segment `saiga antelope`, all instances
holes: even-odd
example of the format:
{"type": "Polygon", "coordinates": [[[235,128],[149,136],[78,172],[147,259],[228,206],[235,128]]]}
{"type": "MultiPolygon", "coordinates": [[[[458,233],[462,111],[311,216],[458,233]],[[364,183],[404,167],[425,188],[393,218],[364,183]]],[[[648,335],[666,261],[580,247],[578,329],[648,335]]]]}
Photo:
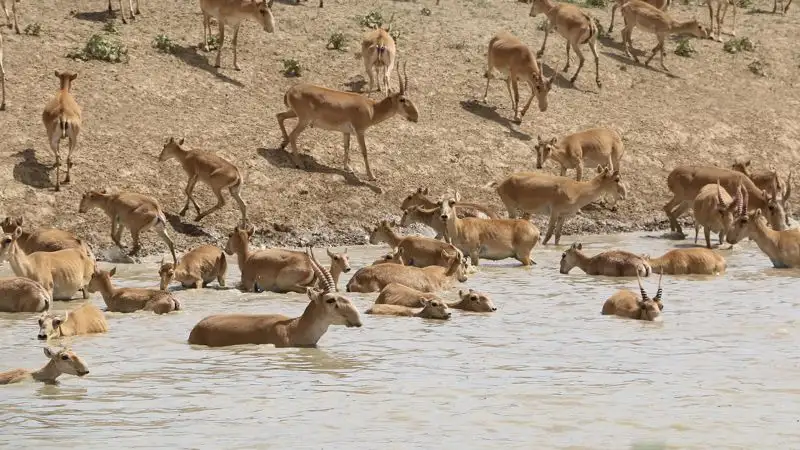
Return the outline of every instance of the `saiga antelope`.
{"type": "MultiPolygon", "coordinates": [[[[607,33],[610,35],[613,31],[615,14],[617,9],[625,4],[626,0],[616,0],[612,7],[610,23],[607,33]]],[[[646,2],[659,9],[659,10],[666,11],[671,6],[672,0],[643,0],[646,2]]]]}
{"type": "MultiPolygon", "coordinates": [[[[140,15],[139,0],[135,0],[136,6],[134,10],[134,0],[129,0],[129,5],[130,17],[131,21],[135,21],[135,15],[140,15]]],[[[122,0],[119,0],[120,16],[123,24],[127,24],[125,17],[125,12],[123,6],[122,0]]],[[[109,14],[113,14],[112,0],[108,0],[108,10],[109,14]]]]}
{"type": "Polygon", "coordinates": [[[89,373],[88,366],[77,354],[70,350],[62,348],[58,349],[44,347],[44,354],[48,358],[48,362],[45,366],[38,370],[16,369],[11,370],[0,373],[0,385],[5,385],[30,380],[41,382],[45,384],[52,385],[58,384],[57,378],[63,374],[68,374],[83,377],[89,373]]]}
{"type": "Polygon", "coordinates": [[[267,33],[274,33],[274,17],[271,10],[274,0],[267,2],[263,0],[199,0],[203,17],[203,47],[209,52],[208,37],[211,33],[211,17],[217,18],[219,31],[218,40],[218,51],[215,63],[215,67],[219,68],[221,55],[225,37],[225,24],[234,29],[232,42],[233,50],[233,62],[235,70],[240,70],[237,60],[237,46],[239,29],[242,22],[247,19],[251,19],[260,24],[267,33]]]}
{"type": "Polygon", "coordinates": [[[606,164],[613,170],[619,170],[621,160],[624,154],[624,147],[621,136],[615,131],[608,128],[597,127],[570,134],[560,139],[553,138],[548,141],[537,135],[538,143],[535,147],[537,158],[536,169],[542,169],[545,162],[550,158],[561,164],[560,175],[565,177],[567,169],[576,169],[576,181],[582,181],[584,163],[606,164]]]}
{"type": "Polygon", "coordinates": [[[378,102],[356,93],[346,92],[304,83],[293,85],[284,96],[284,103],[289,109],[276,115],[283,138],[280,148],[284,149],[290,143],[292,150],[291,157],[297,168],[303,168],[304,164],[298,156],[297,139],[301,132],[310,126],[331,131],[341,131],[344,137],[344,170],[351,172],[349,153],[351,134],[355,134],[363,156],[368,180],[372,181],[376,180],[369,164],[365,139],[366,130],[398,114],[413,123],[417,123],[419,114],[416,106],[406,95],[408,91],[408,79],[404,64],[402,78],[398,72],[400,92],[391,94],[378,102]],[[297,117],[298,121],[291,133],[287,135],[284,120],[297,117]]]}
{"type": "Polygon", "coordinates": [[[760,208],[748,213],[748,194],[745,190],[742,204],[738,212],[736,221],[726,238],[728,243],[735,244],[746,237],[753,239],[762,252],[767,255],[775,268],[800,268],[800,229],[794,229],[777,231],[770,227],[760,208]]]}
{"type": "MultiPolygon", "coordinates": [[[[793,0],[789,0],[784,7],[783,0],[780,0],[782,8],[781,9],[781,14],[785,14],[788,10],[793,0]]],[[[774,0],[774,3],[772,13],[774,14],[778,12],[778,8],[777,5],[779,0],[774,0]]]]}
{"type": "Polygon", "coordinates": [[[566,64],[562,71],[567,72],[570,65],[570,47],[574,50],[579,59],[579,66],[570,81],[573,85],[586,61],[579,47],[587,43],[594,57],[596,70],[596,84],[599,88],[603,87],[599,76],[599,59],[596,46],[598,33],[597,26],[591,17],[575,6],[570,4],[553,2],[552,0],[533,0],[529,16],[534,17],[539,13],[544,13],[548,19],[545,28],[545,34],[541,48],[537,53],[537,58],[541,58],[544,54],[546,44],[549,33],[554,29],[566,39],[566,64]]]}
{"type": "Polygon", "coordinates": [[[491,38],[488,48],[487,59],[487,69],[484,75],[487,80],[483,100],[485,104],[488,94],[489,84],[494,77],[493,68],[507,75],[506,86],[511,99],[515,123],[521,123],[522,118],[526,113],[535,95],[540,111],[545,112],[548,106],[547,99],[555,74],[549,78],[544,78],[543,71],[540,62],[535,59],[530,49],[517,38],[509,33],[501,32],[491,38]],[[519,98],[518,79],[527,82],[531,90],[531,95],[522,110],[519,111],[519,98]]]}
{"type": "Polygon", "coordinates": [[[709,30],[711,36],[716,36],[715,40],[721,42],[722,26],[728,7],[731,6],[733,11],[733,22],[730,35],[735,36],[737,4],[738,0],[706,0],[709,12],[710,21],[709,30]],[[714,8],[716,5],[716,15],[714,12],[714,8]]]}
{"type": "Polygon", "coordinates": [[[705,39],[709,37],[709,31],[695,19],[684,21],[678,21],[674,19],[667,13],[651,5],[640,0],[629,0],[622,6],[621,10],[625,23],[622,33],[626,56],[631,57],[638,63],[640,62],[637,56],[631,53],[632,46],[631,37],[633,30],[637,27],[646,32],[657,35],[658,44],[652,49],[651,54],[645,62],[646,67],[657,53],[660,52],[660,66],[669,73],[669,69],[664,64],[665,51],[664,42],[667,36],[675,34],[686,34],[705,39]]]}
{"type": "Polygon", "coordinates": [[[190,150],[183,148],[184,138],[177,141],[171,136],[164,146],[159,156],[159,161],[163,162],[173,158],[177,159],[188,176],[188,181],[185,190],[187,197],[185,205],[178,215],[183,216],[188,209],[191,201],[197,212],[195,221],[199,221],[208,215],[222,208],[226,203],[222,193],[222,189],[227,189],[238,205],[241,213],[241,226],[246,224],[247,207],[240,195],[242,184],[242,177],[237,167],[228,161],[212,153],[199,150],[190,150]],[[206,183],[212,190],[217,199],[217,204],[202,213],[198,204],[192,195],[197,180],[206,183]]]}
{"type": "Polygon", "coordinates": [[[790,205],[788,199],[790,198],[793,173],[790,169],[788,176],[784,182],[774,169],[755,171],[750,171],[751,160],[748,158],[737,158],[731,166],[732,170],[743,173],[760,189],[764,191],[772,191],[783,206],[787,220],[786,225],[790,226],[789,219],[791,215],[790,205]]]}
{"type": "Polygon", "coordinates": [[[647,321],[654,321],[659,322],[663,320],[661,313],[663,309],[663,305],[661,301],[663,272],[659,277],[658,289],[655,297],[651,299],[644,289],[641,282],[641,278],[637,275],[637,280],[640,291],[640,298],[633,292],[627,289],[620,290],[615,293],[608,299],[604,303],[601,314],[604,315],[615,315],[621,317],[647,321]]]}
{"type": "MultiPolygon", "coordinates": [[[[2,6],[6,18],[7,26],[10,30],[13,26],[14,31],[15,29],[16,34],[20,34],[16,11],[16,4],[20,0],[0,0],[0,6],[2,6]],[[7,3],[11,3],[11,16],[10,18],[7,3]],[[12,17],[13,19],[13,25],[12,22],[12,17]]],[[[1,36],[0,40],[2,40],[1,36]]]]}
{"type": "Polygon", "coordinates": [[[54,311],[48,310],[42,313],[38,319],[39,330],[37,335],[37,339],[42,340],[57,339],[74,336],[93,334],[106,333],[109,329],[104,313],[90,301],[82,304],[74,309],[57,313],[54,311]]]}
{"type": "Polygon", "coordinates": [[[707,249],[711,248],[710,232],[718,233],[720,247],[723,243],[726,235],[732,226],[741,203],[743,187],[739,185],[733,198],[717,181],[716,185],[710,184],[703,187],[693,202],[692,206],[695,222],[695,245],[698,241],[699,229],[703,227],[707,249]]]}
{"type": "Polygon", "coordinates": [[[378,29],[367,31],[364,35],[362,41],[362,57],[366,72],[369,77],[369,92],[372,92],[375,80],[377,78],[378,91],[382,93],[381,84],[382,82],[387,93],[391,93],[390,84],[391,73],[395,64],[396,54],[396,47],[395,42],[389,33],[390,28],[384,29],[379,27],[378,29]]]}
{"type": "Polygon", "coordinates": [[[60,88],[54,98],[47,103],[42,114],[42,118],[51,149],[55,156],[56,177],[55,186],[55,191],[60,191],[60,174],[61,160],[59,152],[59,146],[62,139],[69,138],[69,149],[67,157],[67,172],[64,180],[65,184],[70,182],[70,170],[73,165],[71,157],[73,152],[77,145],[81,126],[81,110],[70,92],[72,83],[77,77],[77,73],[55,71],[55,75],[60,81],[60,88]]]}

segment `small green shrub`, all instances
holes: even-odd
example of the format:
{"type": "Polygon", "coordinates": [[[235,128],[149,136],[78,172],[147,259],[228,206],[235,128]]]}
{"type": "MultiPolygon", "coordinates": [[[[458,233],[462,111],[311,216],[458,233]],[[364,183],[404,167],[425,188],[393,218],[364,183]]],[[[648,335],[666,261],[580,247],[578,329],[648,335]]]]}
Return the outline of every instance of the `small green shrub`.
{"type": "Polygon", "coordinates": [[[175,53],[178,47],[169,37],[163,34],[158,34],[154,39],[151,46],[163,53],[175,53]]]}
{"type": "Polygon", "coordinates": [[[389,31],[389,35],[394,39],[395,43],[399,42],[400,39],[402,35],[402,31],[398,29],[392,29],[389,31]]]}
{"type": "Polygon", "coordinates": [[[585,0],[585,2],[586,6],[596,8],[605,8],[609,5],[607,0],[585,0]]]}
{"type": "Polygon", "coordinates": [[[697,52],[693,47],[690,40],[687,38],[683,38],[678,41],[677,47],[674,52],[676,55],[684,57],[690,57],[697,52]]]}
{"type": "Polygon", "coordinates": [[[739,8],[748,9],[752,7],[754,2],[752,1],[754,0],[737,0],[737,5],[739,8]]]}
{"type": "Polygon", "coordinates": [[[298,61],[294,59],[283,59],[282,62],[284,67],[282,73],[287,77],[300,77],[302,69],[298,61]]]}
{"type": "Polygon", "coordinates": [[[430,8],[424,7],[421,11],[421,15],[426,16],[431,16],[432,12],[430,8]]]}
{"type": "Polygon", "coordinates": [[[762,61],[758,60],[754,60],[748,65],[748,69],[754,74],[762,77],[766,77],[766,65],[762,61]]]}
{"type": "Polygon", "coordinates": [[[97,34],[93,34],[90,38],[83,49],[77,50],[69,53],[67,57],[74,59],[78,59],[86,61],[95,60],[114,63],[127,62],[128,58],[128,50],[123,44],[111,40],[104,36],[97,34]]]}
{"type": "Polygon", "coordinates": [[[340,50],[344,50],[346,47],[347,38],[344,34],[340,32],[336,32],[331,35],[326,46],[327,49],[340,50]]]}
{"type": "Polygon", "coordinates": [[[723,50],[729,53],[735,54],[744,51],[752,52],[755,48],[755,44],[747,37],[743,37],[739,38],[734,38],[726,42],[723,46],[723,50]]]}
{"type": "Polygon", "coordinates": [[[37,21],[26,26],[24,30],[23,29],[24,34],[32,36],[40,36],[42,27],[41,26],[37,21]]]}
{"type": "Polygon", "coordinates": [[[114,19],[109,19],[111,20],[106,21],[103,27],[103,31],[109,33],[113,34],[117,34],[119,33],[119,29],[117,23],[114,19]]]}
{"type": "Polygon", "coordinates": [[[209,51],[218,50],[219,48],[219,40],[217,35],[212,35],[207,38],[207,42],[205,43],[207,46],[207,50],[209,51]]]}
{"type": "Polygon", "coordinates": [[[382,15],[379,11],[371,11],[366,15],[359,18],[359,23],[363,26],[370,28],[377,28],[381,27],[384,23],[384,19],[382,15]]]}

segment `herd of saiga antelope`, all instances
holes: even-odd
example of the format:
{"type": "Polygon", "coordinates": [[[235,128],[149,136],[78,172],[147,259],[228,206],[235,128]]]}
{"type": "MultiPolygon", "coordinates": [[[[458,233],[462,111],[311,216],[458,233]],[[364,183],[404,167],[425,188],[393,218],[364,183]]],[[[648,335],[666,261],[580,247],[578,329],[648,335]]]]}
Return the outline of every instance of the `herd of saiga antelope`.
{"type": "MultiPolygon", "coordinates": [[[[537,169],[549,158],[561,164],[561,177],[532,172],[516,173],[494,185],[511,218],[501,219],[489,207],[460,201],[460,196],[432,201],[421,188],[404,199],[402,225],[421,222],[437,231],[437,238],[398,235],[390,222],[382,221],[371,231],[370,243],[388,242],[393,252],[356,272],[347,285],[347,292],[381,292],[367,313],[449,320],[449,308],[488,313],[497,310],[487,296],[473,290],[459,291],[460,302],[448,304],[433,293],[467,280],[470,262],[516,258],[525,266],[532,265],[531,252],[540,240],[539,230],[529,221],[531,213],[550,213],[544,244],[554,235],[557,245],[565,219],[604,195],[623,200],[627,193],[618,173],[624,150],[620,136],[610,129],[593,128],[558,139],[537,141],[537,169]],[[599,164],[595,178],[582,182],[584,163],[599,164]],[[576,169],[577,181],[565,177],[566,169],[576,169]]],[[[178,262],[159,202],[151,197],[129,192],[88,191],[81,199],[79,213],[98,207],[111,218],[111,239],[119,246],[124,227],[132,232],[132,256],[140,250],[139,233],[153,228],[168,245],[174,262],[160,264],[160,289],[115,288],[111,280],[116,272],[97,269],[91,248],[70,232],[56,229],[23,230],[23,218],[6,218],[2,223],[4,235],[0,244],[0,261],[8,261],[17,276],[0,280],[0,312],[41,312],[38,336],[41,340],[108,331],[104,313],[88,302],[60,316],[49,311],[53,300],[70,299],[79,289],[86,300],[89,293],[100,292],[109,311],[125,313],[146,310],[161,314],[181,309],[181,304],[166,288],[174,279],[186,287],[202,288],[215,280],[225,287],[226,257],[220,248],[206,244],[190,251],[178,262]]],[[[590,275],[637,276],[640,294],[623,289],[606,300],[601,312],[640,320],[661,321],[661,277],[655,297],[649,298],[639,278],[655,274],[722,274],[727,266],[722,255],[711,251],[710,232],[731,244],[750,236],[776,267],[800,267],[800,230],[787,230],[791,175],[784,182],[775,171],[748,174],[749,161],[737,161],[731,169],[702,166],[680,166],[666,179],[674,197],[664,208],[673,231],[683,234],[677,219],[692,208],[695,218],[695,243],[703,226],[707,248],[675,249],[658,258],[616,250],[588,257],[577,242],[563,253],[559,270],[566,275],[575,265],[590,275]]],[[[213,154],[184,148],[182,140],[168,139],[158,159],[178,159],[189,178],[182,216],[192,203],[200,219],[226,205],[221,190],[228,189],[241,210],[241,222],[230,235],[224,252],[238,257],[243,291],[305,292],[311,300],[302,316],[225,314],[207,317],[194,326],[188,338],[191,344],[222,346],[250,343],[282,346],[314,346],[331,325],[362,326],[360,315],[350,300],[337,292],[339,276],[350,269],[347,253],[328,252],[330,268],[322,266],[309,247],[306,252],[272,249],[252,251],[248,246],[255,228],[247,223],[246,206],[240,195],[242,176],[233,164],[213,154]],[[198,180],[210,185],[219,202],[203,213],[191,193],[198,180]]],[[[416,123],[419,111],[407,96],[408,80],[404,67],[399,93],[391,93],[389,82],[396,57],[396,44],[386,29],[378,28],[365,34],[361,52],[372,90],[375,83],[388,95],[378,102],[362,95],[305,84],[294,85],[283,97],[288,110],[277,115],[285,145],[291,144],[293,161],[300,167],[295,139],[308,125],[345,134],[344,166],[349,170],[349,139],[355,133],[364,158],[367,175],[373,181],[363,134],[368,128],[397,114],[416,123]],[[298,118],[296,128],[287,135],[284,120],[298,118]]],[[[526,45],[510,34],[500,33],[489,41],[486,91],[495,68],[509,75],[506,82],[516,122],[520,122],[535,96],[543,112],[554,77],[544,78],[541,65],[526,45]],[[532,93],[526,105],[519,111],[518,78],[529,83],[532,93]]],[[[664,37],[675,33],[707,38],[714,34],[694,20],[679,23],[665,12],[670,0],[619,0],[613,7],[610,30],[618,6],[626,24],[622,32],[626,54],[630,57],[631,32],[636,26],[657,36],[658,42],[646,64],[659,52],[663,69],[664,37]]],[[[567,41],[567,72],[570,47],[578,54],[579,66],[570,81],[574,83],[585,61],[579,46],[588,44],[595,58],[597,86],[601,86],[596,45],[597,25],[577,7],[548,0],[534,0],[530,16],[544,12],[548,21],[538,58],[542,57],[549,32],[556,29],[567,41]]],[[[81,110],[69,91],[76,73],[56,72],[62,86],[42,114],[56,169],[55,190],[60,190],[60,140],[69,139],[65,184],[69,181],[72,157],[81,127],[81,110]]],[[[201,0],[205,43],[214,17],[219,25],[218,68],[226,25],[233,27],[234,68],[238,69],[236,43],[241,21],[254,18],[268,33],[273,31],[272,1],[232,0],[201,0]]],[[[71,350],[44,348],[49,361],[40,371],[16,370],[0,374],[0,385],[30,379],[52,383],[63,373],[83,376],[89,372],[84,361],[71,350]]],[[[718,39],[729,1],[707,0],[712,23],[718,39]]],[[[0,71],[2,75],[2,109],[5,109],[5,73],[2,63],[2,37],[0,33],[0,71]]],[[[131,20],[140,9],[130,0],[131,20]]],[[[11,1],[16,31],[16,2],[11,1]]],[[[1,2],[11,27],[5,0],[1,2]]]]}

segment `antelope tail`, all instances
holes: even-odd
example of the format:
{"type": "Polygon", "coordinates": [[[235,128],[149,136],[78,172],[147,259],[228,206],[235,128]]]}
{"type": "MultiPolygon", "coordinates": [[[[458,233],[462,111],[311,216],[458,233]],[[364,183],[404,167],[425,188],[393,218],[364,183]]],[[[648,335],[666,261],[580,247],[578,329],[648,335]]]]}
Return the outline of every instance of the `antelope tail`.
{"type": "Polygon", "coordinates": [[[580,44],[585,44],[593,39],[597,36],[598,32],[597,25],[594,18],[585,13],[582,13],[587,20],[589,24],[589,33],[587,37],[580,44]]]}
{"type": "Polygon", "coordinates": [[[59,126],[61,130],[61,137],[62,139],[67,137],[68,135],[68,129],[70,125],[69,121],[62,115],[59,118],[59,126]]]}

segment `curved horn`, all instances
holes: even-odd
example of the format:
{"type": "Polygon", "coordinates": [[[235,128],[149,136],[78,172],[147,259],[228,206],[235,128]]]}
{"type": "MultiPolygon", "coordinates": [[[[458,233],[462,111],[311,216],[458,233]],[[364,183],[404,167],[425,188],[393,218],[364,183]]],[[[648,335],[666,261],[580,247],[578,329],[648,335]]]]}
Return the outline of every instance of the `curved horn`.
{"type": "Polygon", "coordinates": [[[721,188],[719,178],[717,181],[717,197],[719,205],[724,207],[725,205],[725,203],[722,196],[721,188]]]}
{"type": "Polygon", "coordinates": [[[663,273],[664,271],[662,270],[659,277],[658,287],[656,295],[654,298],[654,301],[659,301],[661,300],[662,292],[662,283],[663,273]]]}
{"type": "Polygon", "coordinates": [[[749,195],[745,188],[742,186],[741,190],[742,200],[740,207],[741,207],[741,215],[747,215],[748,211],[748,197],[749,195]]]}
{"type": "Polygon", "coordinates": [[[790,197],[791,191],[791,182],[793,174],[793,171],[790,171],[785,183],[786,188],[782,196],[783,200],[785,201],[790,197]]]}
{"type": "MultiPolygon", "coordinates": [[[[398,74],[399,92],[402,96],[405,92],[405,84],[402,75],[398,69],[398,74]]],[[[399,66],[399,58],[398,57],[396,64],[398,68],[399,66]]]]}
{"type": "Polygon", "coordinates": [[[640,276],[637,270],[637,280],[640,290],[641,296],[643,301],[647,301],[650,299],[649,298],[645,290],[642,285],[640,276]]]}
{"type": "Polygon", "coordinates": [[[403,73],[404,83],[403,92],[407,92],[408,90],[408,79],[406,67],[407,65],[407,61],[404,61],[403,69],[403,73]]]}
{"type": "Polygon", "coordinates": [[[327,293],[335,291],[335,284],[333,278],[328,270],[324,267],[320,265],[313,252],[310,245],[307,249],[307,254],[309,258],[313,268],[319,278],[322,280],[324,288],[324,292],[327,293]]]}

